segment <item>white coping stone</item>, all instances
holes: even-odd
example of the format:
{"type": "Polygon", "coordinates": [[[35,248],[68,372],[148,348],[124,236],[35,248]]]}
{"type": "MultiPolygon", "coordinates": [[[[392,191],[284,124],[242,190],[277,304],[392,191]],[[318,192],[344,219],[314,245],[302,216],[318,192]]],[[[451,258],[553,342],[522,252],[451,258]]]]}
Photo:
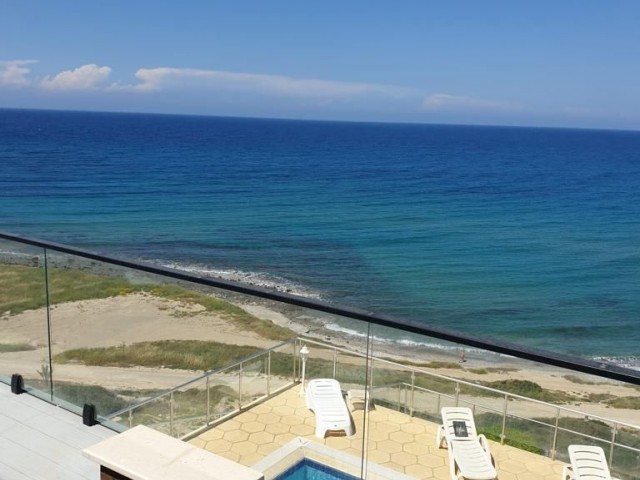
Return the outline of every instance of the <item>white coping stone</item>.
{"type": "Polygon", "coordinates": [[[230,480],[264,480],[262,473],[144,426],[140,425],[83,450],[84,455],[97,463],[134,480],[230,480]]]}

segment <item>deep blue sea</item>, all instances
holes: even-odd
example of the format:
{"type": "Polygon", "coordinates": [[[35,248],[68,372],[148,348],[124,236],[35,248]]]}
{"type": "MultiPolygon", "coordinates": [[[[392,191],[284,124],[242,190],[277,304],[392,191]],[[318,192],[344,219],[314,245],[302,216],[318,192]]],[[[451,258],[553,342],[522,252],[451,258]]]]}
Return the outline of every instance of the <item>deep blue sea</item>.
{"type": "Polygon", "coordinates": [[[490,127],[295,121],[156,115],[0,110],[0,229],[125,257],[273,286],[337,303],[556,351],[593,357],[640,357],[640,132],[490,127]]]}

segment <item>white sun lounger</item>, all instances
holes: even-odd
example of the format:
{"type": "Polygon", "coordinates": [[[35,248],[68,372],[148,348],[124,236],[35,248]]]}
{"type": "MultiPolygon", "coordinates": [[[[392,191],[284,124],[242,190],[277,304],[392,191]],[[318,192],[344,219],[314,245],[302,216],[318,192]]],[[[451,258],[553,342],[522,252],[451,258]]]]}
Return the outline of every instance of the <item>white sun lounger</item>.
{"type": "Polygon", "coordinates": [[[469,480],[492,480],[497,479],[497,472],[494,466],[487,440],[482,434],[478,435],[476,429],[472,411],[468,408],[462,407],[444,407],[441,411],[443,423],[438,430],[436,440],[438,448],[448,447],[449,451],[450,476],[452,480],[464,479],[469,480]]]}
{"type": "Polygon", "coordinates": [[[596,446],[570,445],[568,449],[571,465],[566,465],[563,470],[562,477],[563,480],[612,480],[604,452],[602,448],[596,446]]]}
{"type": "Polygon", "coordinates": [[[349,436],[354,434],[354,428],[351,417],[343,396],[339,382],[333,379],[314,379],[309,382],[306,391],[306,403],[308,408],[315,412],[316,418],[316,426],[315,435],[320,438],[325,438],[327,431],[343,431],[349,436]]]}

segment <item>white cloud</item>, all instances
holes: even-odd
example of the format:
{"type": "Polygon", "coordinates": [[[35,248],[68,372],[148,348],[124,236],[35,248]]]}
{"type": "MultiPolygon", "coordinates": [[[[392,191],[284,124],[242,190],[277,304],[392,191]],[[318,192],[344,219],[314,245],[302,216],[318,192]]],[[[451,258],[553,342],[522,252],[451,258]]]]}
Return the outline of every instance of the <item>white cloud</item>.
{"type": "Polygon", "coordinates": [[[521,108],[517,105],[506,102],[494,101],[466,96],[457,96],[441,93],[427,96],[424,100],[423,104],[423,108],[427,110],[456,110],[491,111],[515,111],[521,108]]]}
{"type": "Polygon", "coordinates": [[[26,77],[30,73],[30,69],[25,66],[37,62],[33,60],[14,60],[12,61],[0,61],[0,86],[25,86],[30,84],[30,80],[26,77]]]}
{"type": "Polygon", "coordinates": [[[53,77],[47,76],[40,82],[41,86],[48,89],[61,90],[89,90],[104,87],[111,72],[111,68],[106,66],[100,67],[95,64],[87,64],[72,70],[67,70],[59,73],[53,77]]]}
{"type": "Polygon", "coordinates": [[[139,69],[134,76],[141,82],[134,85],[121,85],[113,88],[138,91],[156,91],[177,86],[196,86],[202,88],[242,91],[263,94],[307,98],[341,98],[369,94],[377,94],[395,97],[402,97],[410,93],[408,89],[392,86],[366,83],[344,82],[313,79],[302,79],[279,75],[230,72],[225,71],[178,68],[154,68],[152,69],[139,69]]]}

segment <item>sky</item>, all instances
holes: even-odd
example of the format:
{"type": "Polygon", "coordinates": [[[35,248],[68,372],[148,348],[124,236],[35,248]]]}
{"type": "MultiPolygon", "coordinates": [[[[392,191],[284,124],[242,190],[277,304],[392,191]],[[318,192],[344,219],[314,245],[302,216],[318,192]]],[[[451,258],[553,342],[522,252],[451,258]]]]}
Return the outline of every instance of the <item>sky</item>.
{"type": "Polygon", "coordinates": [[[0,0],[0,108],[24,108],[138,112],[331,120],[631,129],[640,131],[640,0],[538,0],[534,1],[492,0],[325,0],[318,2],[299,0],[172,0],[0,0]]]}

